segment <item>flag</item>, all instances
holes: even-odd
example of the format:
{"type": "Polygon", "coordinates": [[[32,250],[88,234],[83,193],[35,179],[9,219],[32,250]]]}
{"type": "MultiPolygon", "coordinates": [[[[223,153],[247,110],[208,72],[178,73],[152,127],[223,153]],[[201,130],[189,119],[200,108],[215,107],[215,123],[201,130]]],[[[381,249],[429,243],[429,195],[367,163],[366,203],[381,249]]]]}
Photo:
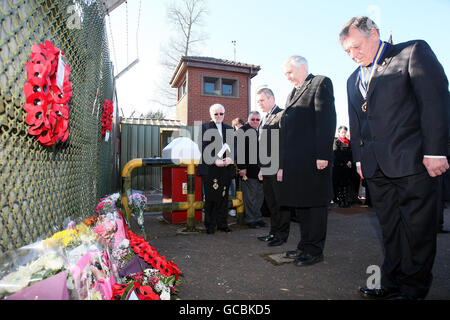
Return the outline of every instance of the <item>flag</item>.
{"type": "Polygon", "coordinates": [[[392,38],[392,31],[391,29],[389,33],[390,35],[389,36],[388,43],[393,44],[394,44],[392,38]]]}

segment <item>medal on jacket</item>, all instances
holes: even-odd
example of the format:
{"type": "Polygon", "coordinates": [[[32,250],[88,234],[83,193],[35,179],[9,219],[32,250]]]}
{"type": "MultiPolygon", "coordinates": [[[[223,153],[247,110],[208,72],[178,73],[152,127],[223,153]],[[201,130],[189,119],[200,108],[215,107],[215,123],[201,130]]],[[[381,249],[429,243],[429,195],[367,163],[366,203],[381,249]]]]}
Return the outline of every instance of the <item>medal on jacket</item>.
{"type": "Polygon", "coordinates": [[[375,70],[374,66],[379,62],[386,47],[386,42],[380,41],[380,43],[376,54],[372,63],[370,67],[371,68],[367,67],[360,66],[360,90],[364,98],[364,102],[361,107],[362,112],[366,112],[367,110],[367,94],[369,90],[370,83],[374,74],[375,70]]]}
{"type": "Polygon", "coordinates": [[[217,190],[219,186],[217,182],[219,181],[217,179],[213,179],[213,183],[214,181],[213,186],[214,190],[217,190]]]}
{"type": "Polygon", "coordinates": [[[362,111],[365,112],[367,111],[367,101],[365,98],[364,102],[361,107],[362,111]]]}

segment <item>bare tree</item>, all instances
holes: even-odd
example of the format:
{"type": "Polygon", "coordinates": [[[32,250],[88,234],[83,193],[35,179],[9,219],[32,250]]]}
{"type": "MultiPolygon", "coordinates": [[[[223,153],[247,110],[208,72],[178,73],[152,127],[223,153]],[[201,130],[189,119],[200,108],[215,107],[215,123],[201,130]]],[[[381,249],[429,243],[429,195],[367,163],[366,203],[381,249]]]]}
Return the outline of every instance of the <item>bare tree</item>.
{"type": "Polygon", "coordinates": [[[165,119],[166,116],[163,111],[159,110],[157,111],[150,111],[146,113],[143,117],[147,119],[153,119],[160,120],[165,119]]]}
{"type": "Polygon", "coordinates": [[[182,56],[195,55],[197,47],[208,38],[206,33],[202,31],[204,21],[204,17],[207,13],[205,0],[180,0],[170,4],[167,8],[167,15],[169,24],[173,30],[173,35],[169,39],[167,46],[163,47],[161,51],[162,55],[162,59],[161,63],[164,68],[164,73],[158,86],[158,98],[151,101],[165,107],[175,107],[177,100],[177,94],[175,89],[171,88],[169,83],[174,71],[182,56]]]}

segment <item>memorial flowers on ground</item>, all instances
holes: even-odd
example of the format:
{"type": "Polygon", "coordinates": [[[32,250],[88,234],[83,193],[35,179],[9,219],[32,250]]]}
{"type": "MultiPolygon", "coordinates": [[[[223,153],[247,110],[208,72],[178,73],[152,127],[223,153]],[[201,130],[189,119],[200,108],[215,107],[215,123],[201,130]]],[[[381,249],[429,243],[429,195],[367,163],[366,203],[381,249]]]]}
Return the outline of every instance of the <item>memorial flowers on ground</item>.
{"type": "MultiPolygon", "coordinates": [[[[96,209],[98,214],[89,218],[71,220],[64,229],[43,240],[0,256],[0,298],[13,299],[86,299],[90,300],[103,299],[127,299],[132,292],[137,299],[164,300],[173,299],[176,294],[181,272],[175,264],[159,254],[144,238],[136,235],[128,228],[119,209],[119,193],[102,198],[96,209]],[[59,296],[54,292],[62,292],[59,296]]],[[[144,195],[130,197],[135,209],[144,210],[146,199],[144,195]]]]}

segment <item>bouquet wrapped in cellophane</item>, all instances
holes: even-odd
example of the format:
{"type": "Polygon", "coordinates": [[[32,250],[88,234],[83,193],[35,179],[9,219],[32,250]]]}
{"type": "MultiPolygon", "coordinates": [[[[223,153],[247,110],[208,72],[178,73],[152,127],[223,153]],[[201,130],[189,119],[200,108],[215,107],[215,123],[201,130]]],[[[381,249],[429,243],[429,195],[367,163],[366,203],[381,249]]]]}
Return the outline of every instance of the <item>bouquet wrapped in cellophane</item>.
{"type": "MultiPolygon", "coordinates": [[[[80,299],[94,300],[129,299],[133,297],[140,300],[173,299],[177,291],[178,277],[181,273],[176,265],[162,256],[142,237],[138,236],[128,229],[118,205],[118,193],[102,198],[96,209],[97,214],[85,219],[66,219],[63,230],[56,232],[51,236],[21,248],[7,252],[0,257],[0,299],[40,299],[51,300],[80,299]]],[[[134,210],[141,210],[145,204],[145,197],[137,196],[132,198],[134,210]]]]}

